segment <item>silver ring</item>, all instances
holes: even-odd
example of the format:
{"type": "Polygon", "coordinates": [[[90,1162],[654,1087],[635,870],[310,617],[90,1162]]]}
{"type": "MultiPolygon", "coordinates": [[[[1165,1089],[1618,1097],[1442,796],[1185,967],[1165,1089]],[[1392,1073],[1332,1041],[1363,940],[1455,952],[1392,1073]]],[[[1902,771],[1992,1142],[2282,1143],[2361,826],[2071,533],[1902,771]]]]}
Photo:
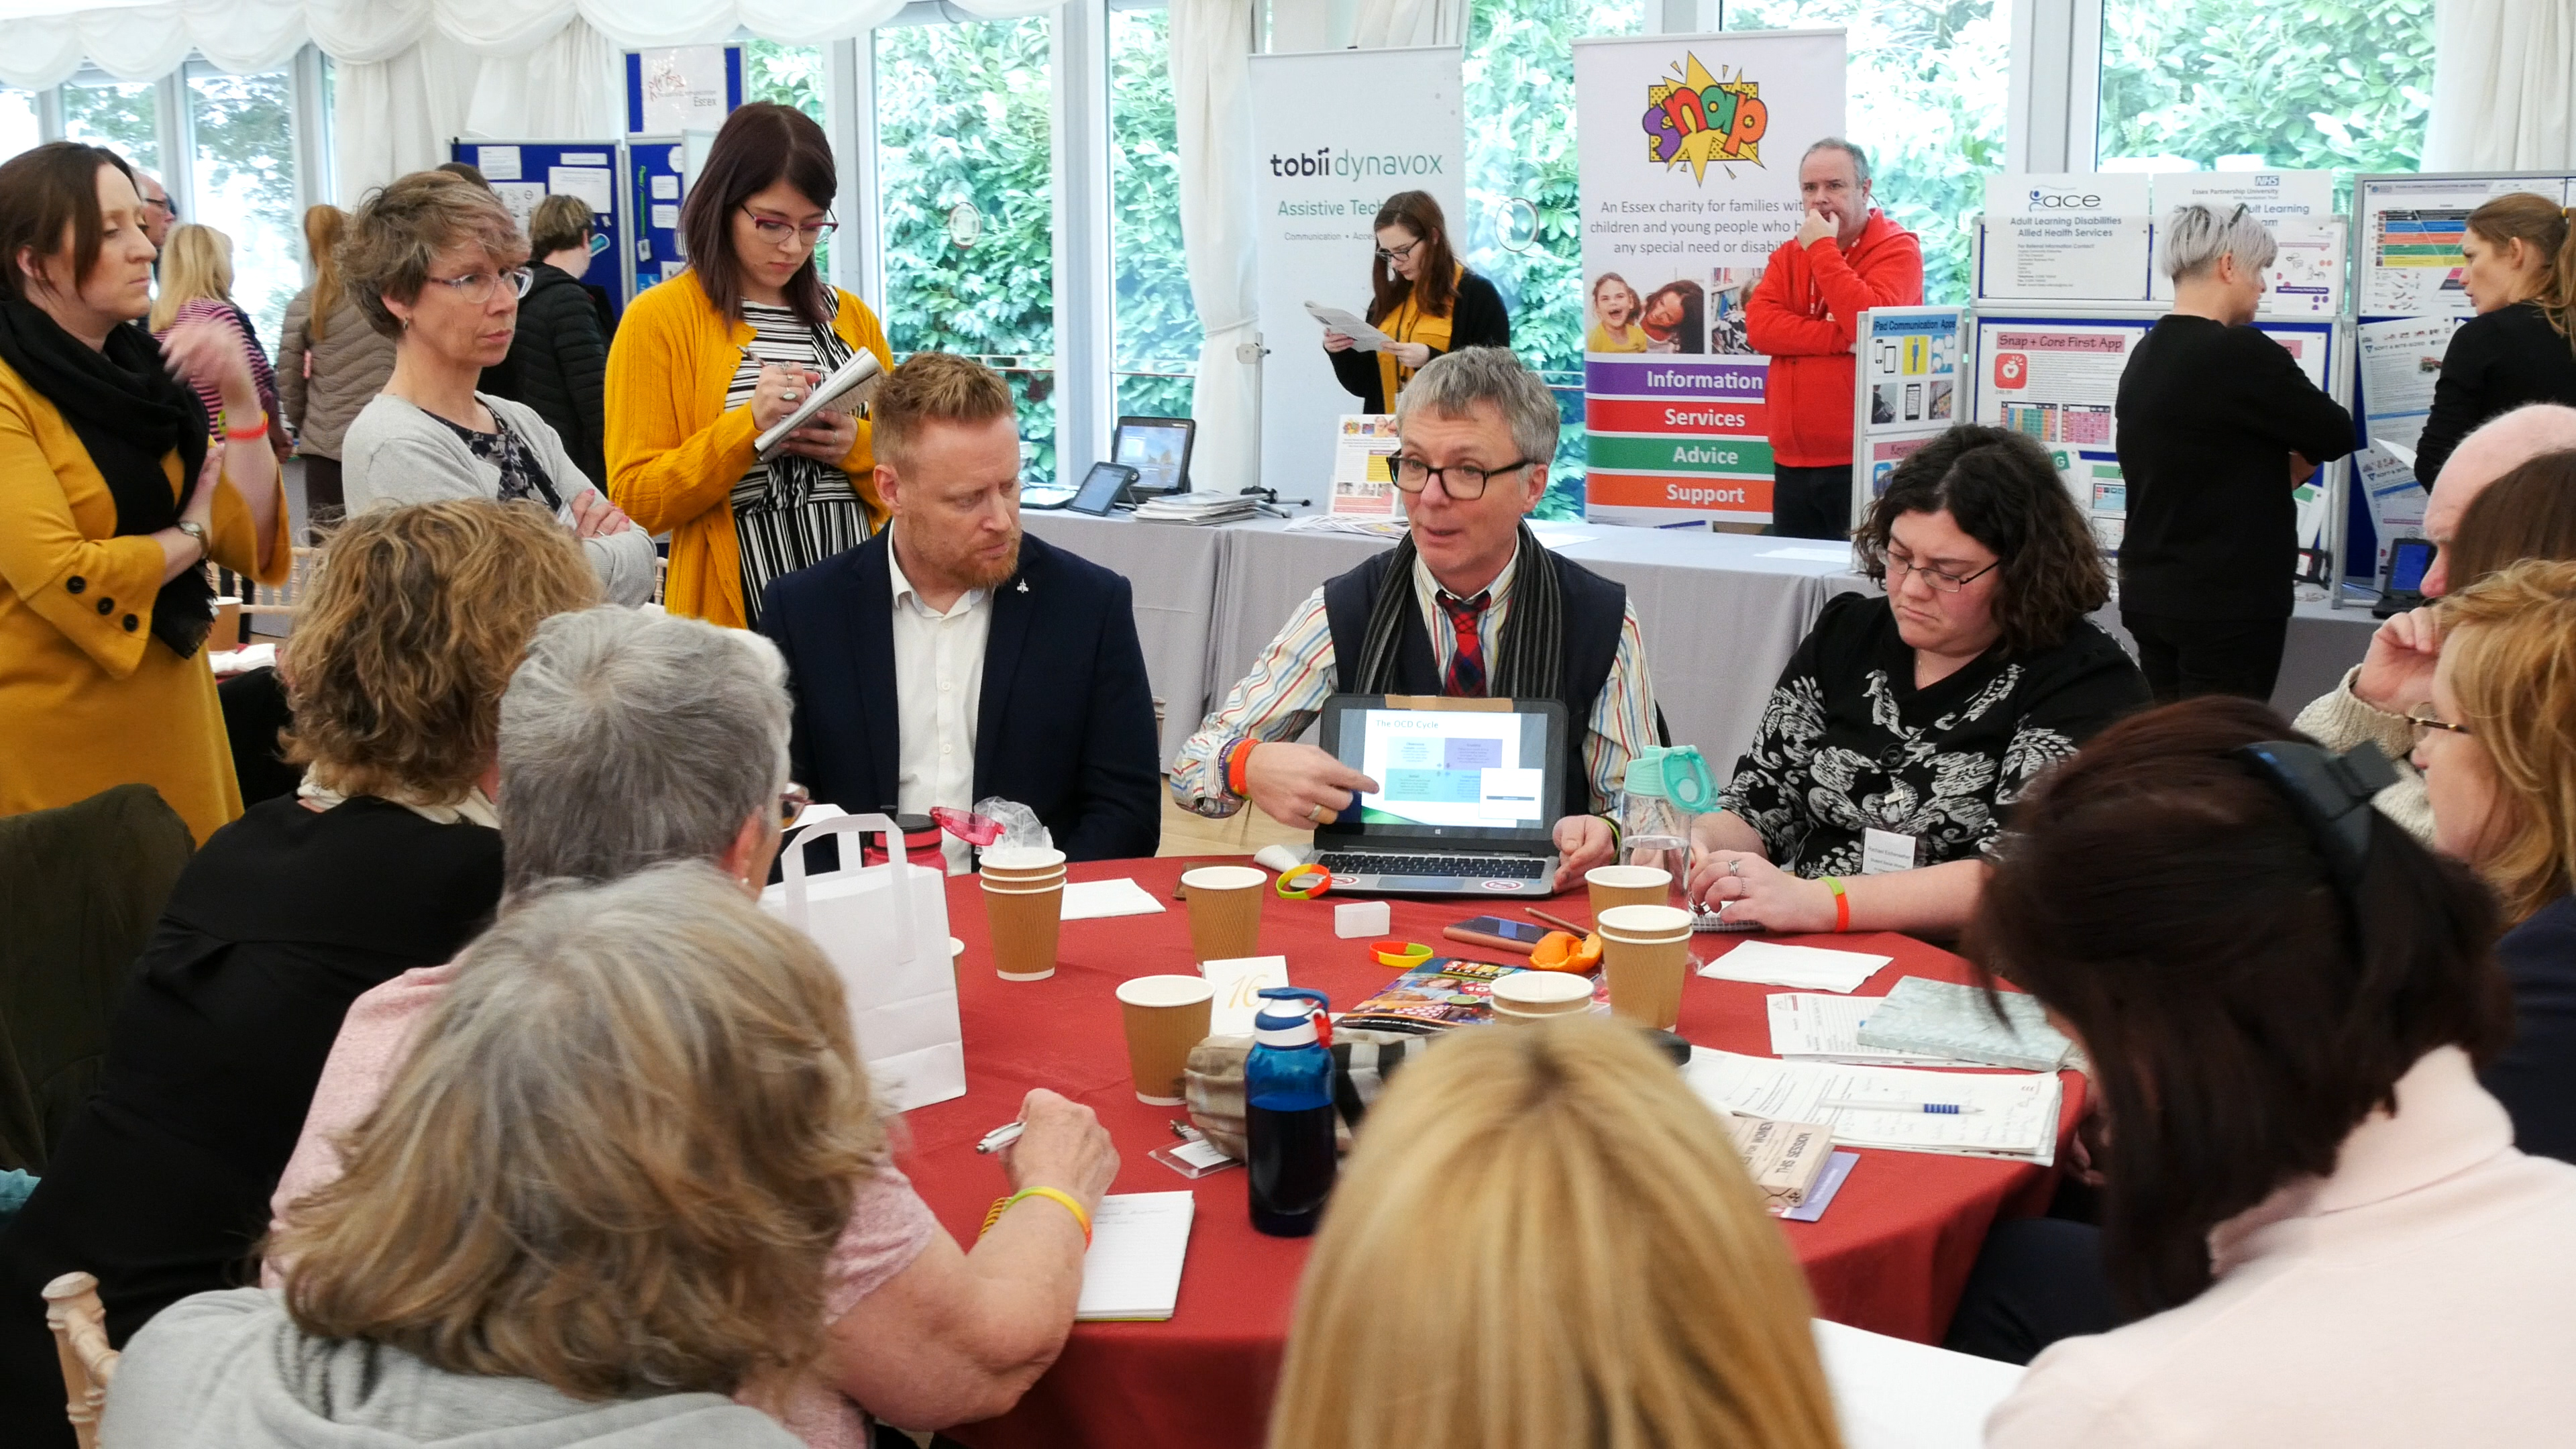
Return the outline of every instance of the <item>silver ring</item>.
{"type": "Polygon", "coordinates": [[[796,391],[791,389],[782,391],[781,396],[783,401],[793,402],[798,401],[800,394],[796,391]]]}
{"type": "Polygon", "coordinates": [[[1310,806],[1310,820],[1317,825],[1329,820],[1332,812],[1320,804],[1310,806]]]}
{"type": "Polygon", "coordinates": [[[1740,860],[1730,860],[1727,867],[1728,875],[1741,879],[1740,860]]]}

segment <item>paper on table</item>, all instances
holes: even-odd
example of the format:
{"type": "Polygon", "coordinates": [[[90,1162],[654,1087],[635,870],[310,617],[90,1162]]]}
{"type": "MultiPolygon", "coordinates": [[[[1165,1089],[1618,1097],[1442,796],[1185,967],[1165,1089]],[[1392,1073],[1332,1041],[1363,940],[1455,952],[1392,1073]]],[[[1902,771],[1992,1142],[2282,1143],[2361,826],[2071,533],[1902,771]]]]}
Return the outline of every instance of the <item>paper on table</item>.
{"type": "Polygon", "coordinates": [[[1202,962],[1201,973],[1215,987],[1210,1027],[1210,1035],[1251,1035],[1255,1029],[1253,1020],[1263,1004],[1258,994],[1260,990],[1290,986],[1285,955],[1276,955],[1202,962]]]}
{"type": "Polygon", "coordinates": [[[1860,1027],[1885,998],[1809,993],[1781,992],[1766,997],[1773,1055],[1785,1059],[1871,1065],[1943,1067],[1964,1065],[1947,1057],[1864,1046],[1859,1040],[1860,1027]]]}
{"type": "Polygon", "coordinates": [[[1834,1398],[1845,1449],[1978,1449],[1987,1415],[2017,1386],[2026,1369],[1820,1320],[1812,1322],[1816,1345],[1834,1398]]]}
{"type": "Polygon", "coordinates": [[[1999,1066],[2031,1071],[2055,1071],[2072,1063],[2076,1045],[2049,1023],[2038,999],[2018,992],[1987,993],[1975,987],[1919,977],[1906,977],[1867,1015],[1869,1024],[1858,1031],[1854,1040],[1870,1049],[1935,1053],[1968,1064],[1999,1066]],[[2003,1010],[2006,1019],[1997,1021],[1996,1008],[2003,1010]]]}
{"type": "Polygon", "coordinates": [[[1704,977],[1744,981],[1842,993],[1854,991],[1894,958],[1888,956],[1747,940],[1703,966],[1698,974],[1704,977]]]}
{"type": "Polygon", "coordinates": [[[1180,1191],[1105,1196],[1094,1215],[1092,1240],[1085,1256],[1076,1319],[1084,1321],[1166,1321],[1174,1314],[1195,1208],[1193,1193],[1180,1191]]]}
{"type": "Polygon", "coordinates": [[[1395,340],[1360,317],[1345,310],[1308,301],[1304,309],[1329,331],[1353,338],[1359,351],[1377,351],[1393,344],[1395,340]]]}
{"type": "Polygon", "coordinates": [[[1070,921],[1128,916],[1164,912],[1165,906],[1130,878],[1068,883],[1063,889],[1060,920],[1070,921]]]}
{"type": "Polygon", "coordinates": [[[2054,1073],[1968,1073],[1783,1061],[1697,1048],[1685,1075],[1702,1099],[1731,1113],[1829,1125],[1840,1145],[2004,1158],[2046,1165],[2053,1163],[2061,1090],[2054,1073]],[[1955,1115],[1829,1107],[1826,1102],[1882,1101],[1916,1107],[1925,1102],[1956,1103],[1976,1110],[1955,1115]]]}
{"type": "Polygon", "coordinates": [[[1853,556],[1849,547],[1787,546],[1758,553],[1756,557],[1794,559],[1821,562],[1849,562],[1853,556]]]}

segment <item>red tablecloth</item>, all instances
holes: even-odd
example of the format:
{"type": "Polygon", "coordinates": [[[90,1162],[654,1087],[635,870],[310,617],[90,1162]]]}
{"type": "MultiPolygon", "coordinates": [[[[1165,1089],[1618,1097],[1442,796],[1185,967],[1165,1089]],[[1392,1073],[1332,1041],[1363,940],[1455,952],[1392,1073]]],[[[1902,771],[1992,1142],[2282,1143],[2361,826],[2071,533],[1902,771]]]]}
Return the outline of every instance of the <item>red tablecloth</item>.
{"type": "MultiPolygon", "coordinates": [[[[965,1097],[913,1111],[897,1158],[947,1229],[968,1245],[1005,1180],[998,1163],[971,1150],[984,1131],[1014,1118],[1026,1089],[1044,1085],[1095,1108],[1123,1159],[1112,1192],[1194,1190],[1199,1204],[1176,1314],[1168,1323],[1077,1324],[1062,1358],[1008,1416],[949,1432],[975,1449],[1082,1445],[1200,1449],[1259,1444],[1308,1241],[1266,1238],[1249,1227],[1244,1171],[1237,1167],[1191,1183],[1146,1155],[1174,1141],[1166,1123],[1186,1111],[1138,1103],[1128,1075],[1115,983],[1140,974],[1194,972],[1183,904],[1170,899],[1188,859],[1154,859],[1073,866],[1073,880],[1129,876],[1168,905],[1166,914],[1065,923],[1055,977],[1035,983],[1004,983],[993,973],[979,885],[973,876],[949,881],[950,930],[966,944],[958,963],[969,1091],[965,1097]]],[[[1985,1160],[1865,1150],[1822,1221],[1781,1224],[1825,1318],[1890,1335],[1935,1342],[1945,1327],[1990,1222],[2042,1210],[2055,1177],[2048,1169],[1985,1160]]],[[[1354,1003],[1389,977],[1358,942],[1333,937],[1330,898],[1296,901],[1265,897],[1261,950],[1288,956],[1292,981],[1330,992],[1337,1008],[1354,1003]]],[[[1768,1055],[1767,987],[1691,977],[1679,1030],[1701,1046],[1768,1055]]],[[[1964,982],[1970,969],[1959,957],[1900,935],[1850,937],[1850,947],[1895,958],[1857,993],[1882,995],[1904,974],[1964,982]]],[[[1395,934],[1448,950],[1440,927],[1480,912],[1472,902],[1395,902],[1395,934]]],[[[2063,1131],[2081,1114],[2082,1077],[2067,1072],[2063,1131]]],[[[1542,907],[1577,921],[1591,918],[1579,890],[1542,907]]],[[[1731,948],[1741,937],[1702,936],[1695,949],[1703,961],[1731,948]]]]}

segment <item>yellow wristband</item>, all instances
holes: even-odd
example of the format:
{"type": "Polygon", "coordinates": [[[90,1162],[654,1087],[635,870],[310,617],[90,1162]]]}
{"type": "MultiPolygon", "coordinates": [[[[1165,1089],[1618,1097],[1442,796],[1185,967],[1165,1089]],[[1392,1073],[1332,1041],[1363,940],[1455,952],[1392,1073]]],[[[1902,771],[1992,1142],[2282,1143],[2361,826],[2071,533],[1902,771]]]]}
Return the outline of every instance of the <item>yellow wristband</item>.
{"type": "Polygon", "coordinates": [[[1039,1186],[1024,1189],[1006,1198],[998,1200],[986,1218],[983,1231],[989,1232],[994,1223],[1018,1202],[1031,1198],[1046,1198],[1059,1203],[1073,1214],[1084,1235],[1087,1248],[1092,1240],[1092,1227],[1089,1215],[1076,1199],[1064,1191],[1051,1187],[1039,1186]]]}
{"type": "Polygon", "coordinates": [[[1328,870],[1318,864],[1309,863],[1294,867],[1277,878],[1275,888],[1278,895],[1287,899],[1311,899],[1324,893],[1331,887],[1333,878],[1328,870]]]}

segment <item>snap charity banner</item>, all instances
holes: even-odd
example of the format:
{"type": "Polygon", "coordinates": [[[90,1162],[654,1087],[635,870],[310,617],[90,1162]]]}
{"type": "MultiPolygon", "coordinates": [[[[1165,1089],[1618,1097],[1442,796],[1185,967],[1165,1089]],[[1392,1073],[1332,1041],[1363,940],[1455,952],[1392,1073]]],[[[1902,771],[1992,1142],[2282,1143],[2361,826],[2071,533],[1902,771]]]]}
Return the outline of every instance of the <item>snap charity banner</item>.
{"type": "Polygon", "coordinates": [[[1574,46],[1586,307],[1587,515],[1612,521],[1661,525],[1698,519],[1759,525],[1771,517],[1772,456],[1764,400],[1767,360],[1750,350],[1743,309],[1769,257],[1800,225],[1798,162],[1813,141],[1843,134],[1846,36],[1833,29],[1586,39],[1574,46]]]}

